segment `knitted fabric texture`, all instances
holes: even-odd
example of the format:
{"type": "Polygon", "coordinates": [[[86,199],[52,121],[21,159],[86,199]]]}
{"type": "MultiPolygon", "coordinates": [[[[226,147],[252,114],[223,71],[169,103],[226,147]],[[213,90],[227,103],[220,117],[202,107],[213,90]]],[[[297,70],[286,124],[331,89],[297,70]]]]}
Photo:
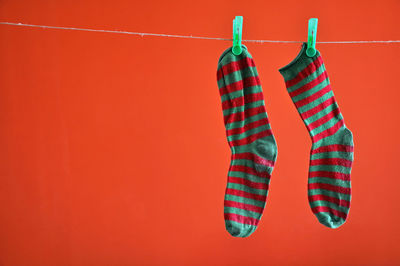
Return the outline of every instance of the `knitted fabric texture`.
{"type": "Polygon", "coordinates": [[[345,222],[349,212],[351,197],[351,184],[350,177],[353,160],[353,134],[346,126],[344,120],[334,96],[323,60],[319,52],[314,57],[308,57],[305,52],[308,44],[304,43],[298,56],[288,65],[279,70],[285,81],[289,94],[308,130],[312,141],[308,179],[308,199],[312,211],[323,225],[332,228],[337,228],[345,222]]]}
{"type": "Polygon", "coordinates": [[[223,52],[218,62],[217,80],[222,103],[222,108],[227,140],[231,150],[231,159],[224,202],[224,214],[226,229],[234,237],[247,237],[255,231],[261,218],[266,203],[271,175],[277,156],[277,146],[269,122],[265,108],[263,93],[257,71],[253,59],[246,47],[242,44],[243,50],[239,56],[233,54],[230,48],[223,52]]]}

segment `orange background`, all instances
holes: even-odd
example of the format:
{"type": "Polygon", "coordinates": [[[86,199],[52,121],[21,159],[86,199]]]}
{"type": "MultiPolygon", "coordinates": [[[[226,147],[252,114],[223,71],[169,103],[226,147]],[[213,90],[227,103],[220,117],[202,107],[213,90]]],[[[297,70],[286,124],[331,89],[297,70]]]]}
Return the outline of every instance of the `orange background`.
{"type": "MultiPolygon", "coordinates": [[[[300,44],[246,44],[256,63],[264,91],[266,105],[279,150],[266,208],[259,227],[253,235],[244,239],[231,237],[225,230],[223,215],[223,200],[231,152],[226,141],[216,77],[217,59],[232,42],[225,41],[182,39],[43,29],[0,25],[0,265],[338,265],[386,265],[400,263],[399,246],[399,110],[399,68],[400,44],[319,44],[334,91],[347,125],[355,135],[355,161],[352,174],[353,196],[349,219],[341,228],[332,231],[317,222],[308,205],[306,184],[311,140],[289,96],[278,69],[291,61],[299,53],[300,44]]],[[[50,25],[231,38],[233,16],[244,15],[244,39],[306,40],[308,18],[319,17],[317,40],[322,41],[353,40],[383,40],[400,39],[400,1],[65,1],[4,1],[0,1],[0,21],[50,25]]]]}

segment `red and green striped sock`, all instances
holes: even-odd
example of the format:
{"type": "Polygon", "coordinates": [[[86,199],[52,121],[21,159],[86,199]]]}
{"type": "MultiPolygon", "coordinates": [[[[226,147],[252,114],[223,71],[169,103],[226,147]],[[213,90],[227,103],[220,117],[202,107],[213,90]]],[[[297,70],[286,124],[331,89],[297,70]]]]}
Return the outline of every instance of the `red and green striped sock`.
{"type": "Polygon", "coordinates": [[[308,197],[311,208],[321,224],[333,228],[337,228],[345,222],[350,208],[351,192],[350,176],[353,159],[353,138],[352,133],[345,125],[344,120],[334,96],[322,58],[318,50],[314,57],[308,57],[305,52],[308,44],[304,43],[298,56],[289,64],[279,70],[284,78],[288,92],[295,105],[311,136],[312,142],[308,182],[308,197]]]}
{"type": "Polygon", "coordinates": [[[224,214],[226,229],[232,236],[241,237],[247,237],[255,231],[262,215],[266,202],[271,174],[277,157],[277,146],[267,116],[262,89],[256,68],[252,57],[244,45],[241,54],[237,56],[232,53],[230,47],[222,54],[218,62],[217,78],[221,99],[227,139],[232,152],[224,203],[224,214]]]}

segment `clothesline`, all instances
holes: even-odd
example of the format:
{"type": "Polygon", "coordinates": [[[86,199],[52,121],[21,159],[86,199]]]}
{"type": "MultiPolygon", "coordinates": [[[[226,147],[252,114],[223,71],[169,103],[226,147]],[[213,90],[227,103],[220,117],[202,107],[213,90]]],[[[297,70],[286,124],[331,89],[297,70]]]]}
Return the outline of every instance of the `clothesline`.
{"type": "MultiPolygon", "coordinates": [[[[20,23],[10,22],[0,22],[0,24],[6,25],[19,26],[47,29],[71,30],[80,31],[93,32],[112,33],[119,34],[138,35],[142,37],[145,36],[152,36],[165,37],[178,38],[199,39],[210,40],[214,40],[231,41],[233,40],[228,38],[210,37],[201,36],[183,35],[167,34],[149,33],[135,32],[116,30],[108,30],[98,29],[82,28],[70,27],[56,26],[40,25],[20,23]]],[[[400,43],[400,40],[370,40],[368,41],[318,41],[315,43],[324,44],[355,44],[378,43],[382,43],[386,44],[393,43],[400,43]]],[[[242,42],[265,43],[303,43],[303,41],[296,41],[274,40],[242,40],[242,42]]]]}

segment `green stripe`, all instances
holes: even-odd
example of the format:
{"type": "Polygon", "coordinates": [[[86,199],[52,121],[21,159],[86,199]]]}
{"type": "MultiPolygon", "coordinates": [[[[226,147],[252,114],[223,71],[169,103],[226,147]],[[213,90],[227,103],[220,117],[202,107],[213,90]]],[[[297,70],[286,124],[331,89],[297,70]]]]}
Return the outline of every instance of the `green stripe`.
{"type": "Polygon", "coordinates": [[[259,213],[247,210],[245,210],[233,207],[226,207],[225,205],[224,209],[224,213],[231,213],[240,215],[257,219],[259,220],[261,216],[261,214],[259,213]]]}
{"type": "Polygon", "coordinates": [[[218,80],[216,81],[218,82],[222,80],[223,79],[235,82],[243,79],[243,77],[257,76],[258,75],[256,67],[248,66],[245,67],[239,70],[231,72],[231,73],[225,75],[225,74],[218,80]],[[241,75],[244,74],[244,76],[241,75]],[[248,75],[250,76],[247,76],[248,75]]]}
{"type": "Polygon", "coordinates": [[[320,195],[324,195],[335,198],[350,201],[351,199],[351,195],[327,190],[323,189],[310,189],[308,190],[308,194],[309,196],[320,195]]]}
{"type": "Polygon", "coordinates": [[[220,89],[226,86],[225,81],[224,77],[223,79],[222,77],[221,79],[217,81],[217,84],[219,88],[220,89]]]}
{"type": "MultiPolygon", "coordinates": [[[[325,165],[321,165],[321,167],[316,167],[314,168],[318,168],[317,169],[317,172],[321,171],[324,171],[325,167],[325,165]]],[[[311,167],[313,167],[315,166],[311,166],[310,165],[309,171],[310,173],[315,172],[316,172],[316,171],[311,171],[311,167]]],[[[317,177],[322,177],[331,178],[328,176],[324,176],[324,174],[319,174],[322,175],[317,177]]],[[[334,173],[333,172],[333,171],[326,170],[326,172],[332,172],[331,175],[336,174],[334,173]]],[[[344,174],[348,174],[346,173],[341,173],[344,174]]],[[[318,165],[314,165],[316,166],[318,165]]],[[[337,172],[339,172],[338,170],[337,172]]]]}
{"type": "Polygon", "coordinates": [[[228,51],[225,55],[224,53],[222,59],[220,61],[219,59],[217,70],[218,70],[222,67],[232,62],[236,62],[241,60],[245,58],[245,57],[252,58],[251,54],[245,49],[244,48],[242,54],[238,56],[234,55],[231,51],[228,51]]]}
{"type": "MultiPolygon", "coordinates": [[[[244,90],[243,92],[243,90],[239,90],[237,91],[236,91],[222,95],[221,98],[221,102],[223,102],[229,100],[230,100],[244,96],[243,95],[244,90]]],[[[259,87],[258,85],[257,87],[259,87]]],[[[261,88],[260,89],[261,91],[261,88]]]]}
{"type": "Polygon", "coordinates": [[[266,202],[264,201],[259,201],[254,199],[250,199],[238,196],[227,194],[225,194],[225,200],[233,201],[242,203],[249,204],[264,208],[266,202]]]}
{"type": "Polygon", "coordinates": [[[309,167],[309,172],[322,171],[333,172],[337,172],[345,174],[350,174],[351,172],[351,167],[340,166],[336,165],[315,165],[309,167]]]}
{"type": "Polygon", "coordinates": [[[310,133],[313,137],[314,136],[332,127],[337,123],[342,120],[343,120],[343,117],[341,113],[340,112],[337,116],[333,117],[329,120],[318,127],[317,127],[310,131],[310,133]]]}
{"type": "Polygon", "coordinates": [[[347,188],[351,188],[351,181],[340,180],[336,179],[321,177],[313,177],[308,179],[308,183],[310,184],[315,183],[321,183],[333,185],[342,187],[347,188]]]}
{"type": "Polygon", "coordinates": [[[237,106],[229,109],[223,110],[223,115],[225,116],[229,114],[237,113],[238,112],[242,112],[245,110],[257,107],[264,106],[264,100],[260,100],[258,101],[246,103],[242,106],[237,106]]]}
{"type": "Polygon", "coordinates": [[[247,179],[253,182],[265,183],[269,183],[270,181],[270,179],[262,177],[260,177],[246,173],[242,172],[234,171],[229,171],[228,175],[232,177],[235,177],[247,179]]]}
{"type": "Polygon", "coordinates": [[[293,102],[297,102],[304,99],[321,90],[327,86],[329,85],[329,79],[326,77],[323,81],[313,87],[302,93],[293,97],[292,98],[293,102]]]}
{"type": "Polygon", "coordinates": [[[336,102],[334,102],[334,103],[328,106],[317,113],[308,118],[304,120],[306,124],[310,124],[323,117],[332,111],[338,108],[338,106],[336,102]]]}
{"type": "MultiPolygon", "coordinates": [[[[240,61],[242,59],[234,61],[229,62],[226,64],[225,65],[219,64],[218,65],[217,71],[221,70],[220,69],[226,65],[231,64],[231,63],[240,61]]],[[[249,65],[248,65],[246,66],[245,67],[238,70],[232,72],[228,74],[228,75],[235,72],[240,71],[244,71],[249,68],[256,68],[249,65]]],[[[223,74],[224,76],[224,73],[223,74]]]]}
{"type": "MultiPolygon", "coordinates": [[[[308,83],[312,81],[318,77],[316,76],[318,76],[325,71],[325,67],[323,63],[317,70],[308,76],[304,78],[298,83],[292,86],[287,88],[287,89],[290,93],[302,87],[308,83]]],[[[297,72],[300,73],[301,71],[297,72]]]]}
{"type": "Polygon", "coordinates": [[[256,194],[261,196],[265,196],[268,195],[268,190],[263,189],[259,189],[253,188],[240,184],[232,183],[228,182],[227,185],[228,188],[234,189],[247,192],[252,194],[256,194]]]}
{"type": "Polygon", "coordinates": [[[232,135],[227,137],[228,141],[239,140],[244,139],[247,137],[251,136],[251,135],[259,133],[266,130],[270,129],[270,124],[268,124],[266,125],[258,126],[258,127],[248,130],[243,133],[232,135]]]}
{"type": "Polygon", "coordinates": [[[347,167],[338,165],[314,165],[309,167],[309,171],[311,172],[316,171],[323,171],[334,172],[338,172],[346,174],[350,174],[351,172],[351,167],[347,167]]]}
{"type": "Polygon", "coordinates": [[[262,89],[263,88],[259,85],[255,85],[257,86],[252,86],[244,88],[241,90],[235,91],[221,96],[221,101],[223,102],[227,100],[233,100],[233,99],[241,97],[245,95],[249,95],[250,94],[263,92],[262,89]]]}
{"type": "Polygon", "coordinates": [[[262,113],[252,116],[246,118],[242,121],[239,121],[226,124],[226,129],[229,130],[237,128],[243,127],[243,126],[248,124],[262,119],[266,119],[267,117],[267,116],[266,112],[262,112],[262,113]]]}
{"type": "Polygon", "coordinates": [[[300,114],[310,110],[311,109],[325,101],[330,98],[333,97],[333,91],[331,90],[327,93],[326,93],[319,98],[315,100],[310,103],[300,107],[299,109],[298,107],[298,111],[300,114]]]}
{"type": "Polygon", "coordinates": [[[227,75],[224,75],[221,79],[217,81],[217,83],[220,88],[224,86],[225,85],[226,86],[242,80],[249,77],[254,77],[258,76],[258,74],[256,68],[257,67],[249,67],[240,71],[236,71],[231,73],[227,75]]]}
{"type": "Polygon", "coordinates": [[[311,156],[312,161],[314,159],[319,159],[336,158],[340,158],[344,159],[351,160],[352,156],[352,152],[351,152],[334,151],[330,152],[326,152],[313,154],[311,156]]]}
{"type": "Polygon", "coordinates": [[[261,172],[267,172],[270,174],[272,173],[273,167],[267,166],[260,164],[258,164],[251,160],[245,159],[234,159],[236,160],[232,160],[231,165],[236,165],[247,166],[255,169],[256,171],[261,172]]]}
{"type": "Polygon", "coordinates": [[[309,203],[311,207],[312,208],[320,206],[329,207],[338,211],[343,212],[347,214],[349,212],[349,208],[342,206],[340,206],[334,203],[326,201],[312,201],[314,202],[309,202],[309,203]]]}

